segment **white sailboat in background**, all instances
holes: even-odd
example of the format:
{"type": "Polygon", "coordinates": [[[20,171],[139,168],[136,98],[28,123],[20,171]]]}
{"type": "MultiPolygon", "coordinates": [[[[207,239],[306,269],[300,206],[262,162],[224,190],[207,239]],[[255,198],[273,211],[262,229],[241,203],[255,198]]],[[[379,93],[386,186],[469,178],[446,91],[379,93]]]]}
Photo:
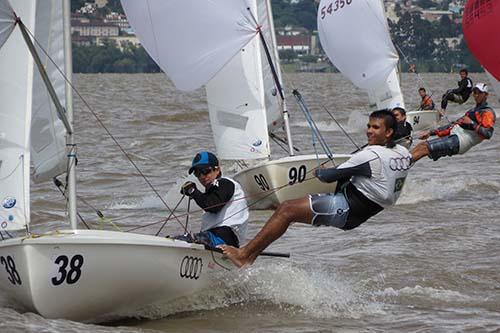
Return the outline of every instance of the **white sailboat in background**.
{"type": "MultiPolygon", "coordinates": [[[[282,86],[270,4],[270,0],[230,0],[206,1],[190,0],[164,1],[157,0],[143,1],[122,0],[122,4],[129,21],[147,52],[180,90],[194,90],[205,84],[211,124],[218,158],[225,160],[264,161],[237,173],[234,177],[242,186],[252,209],[272,209],[285,200],[297,198],[319,191],[331,191],[334,185],[319,182],[310,172],[321,162],[329,161],[327,156],[306,155],[294,156],[292,140],[288,123],[288,114],[282,86]],[[290,157],[271,159],[269,133],[281,127],[285,128],[290,157]]],[[[343,163],[350,155],[332,155],[335,164],[343,163]]]]}
{"type": "MultiPolygon", "coordinates": [[[[322,0],[319,6],[318,15],[318,30],[322,46],[332,63],[355,85],[368,93],[370,104],[374,109],[393,108],[397,106],[405,108],[404,101],[397,72],[397,65],[399,58],[390,37],[383,1],[376,1],[362,0],[358,1],[348,0],[342,1],[322,0]]],[[[415,131],[435,126],[439,119],[438,111],[407,111],[407,120],[412,126],[415,131]]]]}
{"type": "Polygon", "coordinates": [[[0,98],[3,106],[0,111],[0,292],[9,300],[27,310],[36,312],[48,318],[62,318],[84,321],[96,321],[123,313],[129,313],[152,304],[166,302],[195,292],[212,284],[216,273],[226,269],[220,254],[205,250],[204,246],[162,237],[100,230],[79,230],[76,223],[75,160],[76,151],[73,144],[71,89],[46,56],[38,58],[30,33],[34,36],[69,79],[71,78],[70,1],[54,0],[34,0],[16,1],[11,5],[8,0],[0,0],[0,98]],[[34,164],[35,178],[41,181],[56,176],[63,170],[69,173],[68,213],[71,228],[36,235],[30,232],[30,211],[30,160],[34,164]],[[55,91],[49,83],[54,82],[55,91]]]}

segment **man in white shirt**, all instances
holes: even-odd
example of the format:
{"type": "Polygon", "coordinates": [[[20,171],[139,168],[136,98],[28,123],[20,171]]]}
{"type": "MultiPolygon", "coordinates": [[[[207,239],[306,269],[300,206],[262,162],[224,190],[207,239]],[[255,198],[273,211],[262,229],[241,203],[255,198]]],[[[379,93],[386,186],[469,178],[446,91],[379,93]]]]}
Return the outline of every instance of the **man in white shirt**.
{"type": "Polygon", "coordinates": [[[287,201],[281,204],[260,232],[247,244],[239,249],[225,245],[219,246],[233,263],[239,267],[251,264],[262,251],[285,232],[292,222],[299,222],[316,226],[332,226],[345,230],[353,229],[381,211],[387,206],[394,205],[401,192],[409,169],[411,165],[411,155],[407,149],[394,143],[394,136],[396,125],[396,119],[390,110],[381,110],[371,113],[367,126],[368,146],[352,156],[349,160],[335,168],[316,170],[315,175],[323,182],[338,182],[334,193],[314,194],[304,198],[287,201]]]}

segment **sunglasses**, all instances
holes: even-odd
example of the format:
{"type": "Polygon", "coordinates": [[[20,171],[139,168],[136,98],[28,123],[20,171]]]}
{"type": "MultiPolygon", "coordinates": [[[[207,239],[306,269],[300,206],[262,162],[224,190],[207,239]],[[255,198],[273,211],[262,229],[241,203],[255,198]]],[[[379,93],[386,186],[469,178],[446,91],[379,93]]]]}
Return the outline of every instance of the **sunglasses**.
{"type": "Polygon", "coordinates": [[[206,175],[210,173],[210,172],[214,170],[210,167],[206,167],[208,168],[199,169],[195,169],[194,172],[193,172],[196,177],[200,177],[202,175],[206,175]]]}

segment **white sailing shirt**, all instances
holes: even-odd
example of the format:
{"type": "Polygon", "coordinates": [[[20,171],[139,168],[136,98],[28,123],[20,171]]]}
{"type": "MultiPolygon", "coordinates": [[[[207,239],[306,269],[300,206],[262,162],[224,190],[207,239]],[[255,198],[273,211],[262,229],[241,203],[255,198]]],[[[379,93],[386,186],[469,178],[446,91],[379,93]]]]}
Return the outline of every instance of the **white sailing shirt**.
{"type": "Polygon", "coordinates": [[[388,148],[380,145],[370,145],[354,155],[347,161],[338,166],[338,169],[354,167],[368,162],[372,173],[371,177],[361,176],[353,176],[351,182],[359,191],[369,199],[383,207],[394,205],[401,193],[406,178],[411,165],[411,154],[405,147],[398,145],[392,148],[388,148]]]}
{"type": "Polygon", "coordinates": [[[244,197],[244,193],[239,183],[228,177],[223,177],[223,178],[231,181],[234,185],[234,193],[229,202],[225,204],[221,210],[216,213],[206,212],[202,215],[202,220],[201,231],[205,231],[215,227],[227,226],[231,228],[238,238],[240,245],[244,242],[246,235],[249,213],[247,203],[244,197]]]}

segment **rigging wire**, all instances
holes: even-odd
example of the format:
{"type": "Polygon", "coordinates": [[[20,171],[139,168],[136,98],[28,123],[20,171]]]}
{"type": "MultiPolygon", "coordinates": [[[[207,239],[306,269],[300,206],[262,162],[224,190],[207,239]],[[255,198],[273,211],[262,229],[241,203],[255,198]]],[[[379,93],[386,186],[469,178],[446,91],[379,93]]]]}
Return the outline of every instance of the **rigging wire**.
{"type": "Polygon", "coordinates": [[[35,42],[39,49],[46,55],[48,60],[52,63],[60,74],[64,79],[70,86],[84,104],[88,110],[94,117],[99,124],[105,131],[115,144],[136,170],[163,204],[169,211],[174,218],[182,225],[180,221],[166,202],[159,193],[146,176],[132,159],[126,151],[117,140],[110,131],[83,96],[80,93],[73,84],[66,76],[65,74],[59,67],[35,37],[31,31],[27,29],[27,31],[32,38],[35,42]]]}
{"type": "Polygon", "coordinates": [[[329,110],[323,105],[322,107],[327,113],[335,122],[337,125],[342,131],[347,138],[352,142],[355,147],[359,150],[360,148],[359,146],[345,130],[329,110]]]}

